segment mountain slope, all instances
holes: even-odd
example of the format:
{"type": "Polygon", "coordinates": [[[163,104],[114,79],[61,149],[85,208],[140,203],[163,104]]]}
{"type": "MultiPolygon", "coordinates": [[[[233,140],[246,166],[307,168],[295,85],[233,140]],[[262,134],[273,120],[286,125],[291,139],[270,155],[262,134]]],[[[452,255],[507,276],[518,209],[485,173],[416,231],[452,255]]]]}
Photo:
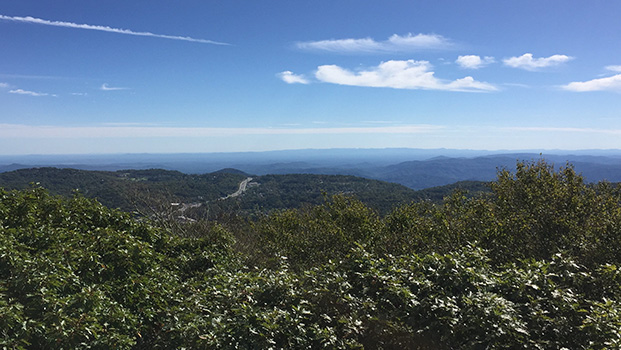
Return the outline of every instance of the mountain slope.
{"type": "Polygon", "coordinates": [[[171,210],[171,203],[182,211],[184,216],[211,217],[223,212],[242,212],[248,214],[257,214],[279,209],[299,208],[305,205],[314,205],[323,203],[326,198],[336,194],[342,194],[354,196],[381,213],[385,213],[398,205],[420,200],[428,199],[427,194],[417,192],[402,185],[352,176],[299,174],[252,176],[252,180],[247,182],[243,192],[236,196],[229,196],[239,190],[240,184],[248,178],[248,174],[234,169],[229,169],[201,175],[184,174],[180,172],[157,169],[143,170],[97,171],[51,168],[33,168],[0,173],[0,186],[9,189],[21,189],[37,184],[48,189],[51,193],[69,196],[76,190],[90,198],[94,198],[109,207],[133,211],[137,210],[144,211],[171,210]]]}
{"type": "Polygon", "coordinates": [[[106,171],[92,171],[71,169],[47,168],[33,168],[0,173],[0,186],[9,189],[21,189],[26,188],[32,184],[37,184],[48,189],[54,194],[69,196],[76,190],[91,198],[95,198],[108,207],[135,210],[137,203],[152,200],[166,200],[166,202],[191,202],[215,200],[236,190],[239,183],[246,177],[242,174],[216,173],[197,175],[190,175],[175,171],[153,169],[149,170],[125,170],[112,172],[106,171]]]}

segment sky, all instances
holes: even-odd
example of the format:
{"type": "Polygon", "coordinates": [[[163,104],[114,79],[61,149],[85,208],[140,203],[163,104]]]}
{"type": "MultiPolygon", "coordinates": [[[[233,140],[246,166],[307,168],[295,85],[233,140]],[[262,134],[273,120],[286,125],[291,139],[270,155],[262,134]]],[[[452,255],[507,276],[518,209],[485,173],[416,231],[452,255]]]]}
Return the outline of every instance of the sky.
{"type": "Polygon", "coordinates": [[[384,1],[347,0],[185,1],[141,0],[130,1],[36,0],[5,0],[0,3],[0,154],[185,153],[341,148],[438,148],[486,150],[621,149],[621,2],[560,0],[384,1]]]}

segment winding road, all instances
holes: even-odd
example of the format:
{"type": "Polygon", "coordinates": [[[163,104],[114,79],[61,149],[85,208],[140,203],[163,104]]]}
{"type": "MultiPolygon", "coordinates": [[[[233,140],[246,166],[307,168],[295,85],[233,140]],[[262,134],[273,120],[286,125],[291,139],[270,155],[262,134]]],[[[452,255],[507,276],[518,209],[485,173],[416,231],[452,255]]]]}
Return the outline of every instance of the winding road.
{"type": "Polygon", "coordinates": [[[242,194],[247,188],[248,183],[253,179],[252,177],[248,177],[239,184],[239,187],[237,191],[233,193],[228,195],[228,196],[220,198],[222,199],[222,200],[230,198],[236,197],[242,194]]]}

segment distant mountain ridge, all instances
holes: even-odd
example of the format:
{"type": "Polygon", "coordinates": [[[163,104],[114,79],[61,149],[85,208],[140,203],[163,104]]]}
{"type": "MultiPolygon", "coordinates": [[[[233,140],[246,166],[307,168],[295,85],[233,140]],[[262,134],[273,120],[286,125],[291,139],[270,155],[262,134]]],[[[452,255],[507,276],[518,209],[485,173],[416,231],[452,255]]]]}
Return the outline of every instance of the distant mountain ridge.
{"type": "Polygon", "coordinates": [[[513,171],[518,161],[532,161],[542,158],[557,167],[564,166],[569,163],[590,182],[605,180],[612,182],[621,182],[621,150],[548,151],[537,153],[530,151],[512,153],[496,151],[396,149],[332,149],[328,150],[310,150],[197,154],[134,154],[112,155],[48,156],[0,156],[0,172],[12,171],[18,169],[44,166],[67,167],[78,169],[115,171],[123,169],[150,169],[155,168],[180,171],[187,174],[203,174],[232,168],[240,174],[253,174],[257,175],[284,174],[350,175],[400,184],[416,190],[447,185],[461,181],[489,181],[494,179],[498,170],[505,168],[513,171]]]}
{"type": "Polygon", "coordinates": [[[94,171],[65,168],[44,167],[40,168],[21,169],[0,174],[0,188],[11,189],[24,189],[34,184],[44,187],[54,194],[71,196],[76,190],[88,197],[97,199],[106,206],[132,212],[137,210],[142,212],[156,208],[161,211],[183,208],[184,214],[191,213],[196,217],[203,215],[219,215],[219,213],[239,213],[253,215],[269,212],[273,210],[299,208],[305,205],[315,205],[324,203],[327,197],[337,194],[354,196],[379,212],[386,213],[396,206],[420,200],[441,200],[442,196],[451,192],[449,188],[431,193],[418,192],[398,184],[352,176],[336,175],[295,174],[277,175],[249,175],[238,170],[229,168],[210,173],[198,175],[160,169],[107,171],[94,171]],[[240,190],[242,182],[244,191],[240,190]]]}

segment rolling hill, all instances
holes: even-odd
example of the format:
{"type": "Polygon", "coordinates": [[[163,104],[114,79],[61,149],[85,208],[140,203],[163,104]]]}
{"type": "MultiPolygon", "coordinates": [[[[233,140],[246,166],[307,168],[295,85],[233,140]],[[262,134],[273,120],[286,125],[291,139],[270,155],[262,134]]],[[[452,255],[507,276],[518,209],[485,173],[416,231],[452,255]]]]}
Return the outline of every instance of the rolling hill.
{"type": "Polygon", "coordinates": [[[514,170],[518,161],[531,161],[541,159],[558,167],[571,163],[577,172],[582,174],[588,182],[606,181],[621,182],[621,154],[614,150],[554,151],[537,152],[529,151],[516,153],[438,149],[434,150],[410,149],[328,149],[324,150],[303,150],[233,153],[187,154],[133,154],[109,155],[0,156],[0,172],[7,172],[22,168],[49,167],[104,171],[163,169],[179,171],[186,174],[199,174],[212,173],[221,169],[235,169],[233,173],[261,175],[313,174],[318,175],[350,175],[400,184],[416,190],[452,184],[461,181],[489,181],[494,179],[498,169],[514,170]]]}
{"type": "Polygon", "coordinates": [[[171,205],[182,210],[184,216],[197,217],[214,217],[223,212],[236,212],[252,215],[283,209],[299,208],[303,206],[322,204],[330,195],[341,194],[355,197],[380,213],[386,213],[396,206],[414,201],[427,200],[439,201],[456,188],[471,188],[476,192],[486,188],[480,183],[464,183],[422,191],[416,191],[398,184],[352,176],[340,175],[295,174],[254,176],[235,169],[225,169],[211,173],[198,175],[158,169],[139,170],[95,171],[61,168],[45,167],[16,170],[0,174],[0,187],[7,189],[22,189],[35,185],[47,188],[51,193],[70,196],[77,191],[87,197],[96,199],[108,207],[131,211],[154,211],[171,210],[171,205]],[[239,190],[239,184],[249,178],[242,194],[234,197],[228,196],[239,190]]]}

